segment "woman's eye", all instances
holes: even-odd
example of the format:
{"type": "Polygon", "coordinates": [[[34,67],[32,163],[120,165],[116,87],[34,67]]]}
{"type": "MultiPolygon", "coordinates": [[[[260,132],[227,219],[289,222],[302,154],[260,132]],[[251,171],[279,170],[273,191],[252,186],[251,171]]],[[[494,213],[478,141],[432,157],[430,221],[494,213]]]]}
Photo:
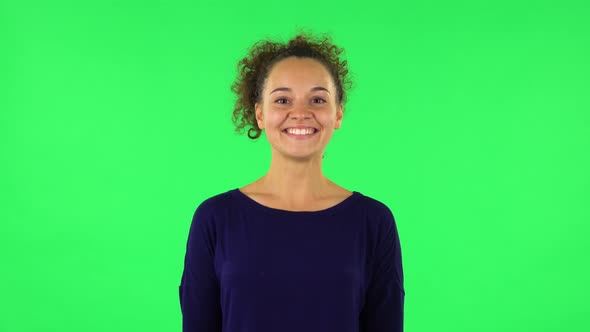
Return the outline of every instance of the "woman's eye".
{"type": "MultiPolygon", "coordinates": [[[[320,100],[323,101],[319,104],[322,104],[326,102],[324,99],[320,98],[315,98],[312,100],[320,100]]],[[[281,103],[278,101],[284,100],[288,100],[285,98],[280,98],[275,101],[275,102],[279,102],[279,105],[280,104],[284,104],[282,103],[281,103]]]]}

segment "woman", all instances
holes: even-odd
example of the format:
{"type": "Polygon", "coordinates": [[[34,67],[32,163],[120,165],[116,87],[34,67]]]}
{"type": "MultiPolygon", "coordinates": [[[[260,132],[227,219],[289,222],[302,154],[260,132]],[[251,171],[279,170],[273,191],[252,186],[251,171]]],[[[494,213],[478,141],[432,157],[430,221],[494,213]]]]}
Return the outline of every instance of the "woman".
{"type": "Polygon", "coordinates": [[[246,124],[252,127],[247,133],[251,139],[257,139],[263,129],[271,146],[272,159],[268,172],[261,178],[243,187],[230,190],[204,200],[195,211],[189,233],[179,293],[184,332],[244,331],[261,332],[398,332],[403,330],[404,289],[400,242],[393,214],[386,205],[357,191],[350,191],[329,180],[322,172],[323,153],[335,130],[341,126],[346,98],[343,86],[347,74],[346,63],[337,57],[343,51],[330,43],[328,38],[318,42],[305,34],[300,34],[284,45],[268,41],[255,44],[248,56],[239,62],[240,76],[231,88],[238,96],[233,116],[239,132],[246,124]]]}

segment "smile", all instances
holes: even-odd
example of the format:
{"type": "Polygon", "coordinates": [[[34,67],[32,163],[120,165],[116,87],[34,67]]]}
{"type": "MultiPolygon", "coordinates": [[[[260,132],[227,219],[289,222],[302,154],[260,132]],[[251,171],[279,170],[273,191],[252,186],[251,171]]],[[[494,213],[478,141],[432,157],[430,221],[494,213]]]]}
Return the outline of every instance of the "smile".
{"type": "Polygon", "coordinates": [[[319,130],[316,130],[314,133],[310,134],[303,134],[301,135],[291,134],[285,131],[281,131],[287,136],[296,140],[305,140],[311,138],[315,136],[319,133],[319,130]]]}

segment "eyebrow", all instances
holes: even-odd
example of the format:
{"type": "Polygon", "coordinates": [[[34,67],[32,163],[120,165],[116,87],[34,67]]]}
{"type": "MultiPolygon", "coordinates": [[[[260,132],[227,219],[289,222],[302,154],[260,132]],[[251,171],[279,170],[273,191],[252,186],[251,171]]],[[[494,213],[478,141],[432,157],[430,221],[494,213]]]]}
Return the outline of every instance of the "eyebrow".
{"type": "MultiPolygon", "coordinates": [[[[277,91],[291,91],[293,90],[287,87],[280,87],[278,88],[277,88],[272,91],[271,91],[269,95],[277,91]]],[[[325,88],[320,86],[317,86],[312,88],[311,87],[310,91],[315,91],[322,90],[328,92],[328,94],[330,94],[329,90],[325,88]]]]}

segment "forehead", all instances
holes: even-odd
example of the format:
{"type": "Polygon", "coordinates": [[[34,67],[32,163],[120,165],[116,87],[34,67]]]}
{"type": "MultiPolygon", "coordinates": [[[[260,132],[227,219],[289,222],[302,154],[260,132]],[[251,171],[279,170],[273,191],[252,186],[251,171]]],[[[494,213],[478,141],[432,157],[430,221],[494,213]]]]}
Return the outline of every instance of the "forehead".
{"type": "Polygon", "coordinates": [[[289,57],[278,62],[274,65],[269,74],[267,79],[269,84],[266,87],[271,88],[276,85],[295,85],[299,84],[327,86],[332,84],[330,74],[323,64],[316,60],[308,58],[301,58],[289,57]]]}

